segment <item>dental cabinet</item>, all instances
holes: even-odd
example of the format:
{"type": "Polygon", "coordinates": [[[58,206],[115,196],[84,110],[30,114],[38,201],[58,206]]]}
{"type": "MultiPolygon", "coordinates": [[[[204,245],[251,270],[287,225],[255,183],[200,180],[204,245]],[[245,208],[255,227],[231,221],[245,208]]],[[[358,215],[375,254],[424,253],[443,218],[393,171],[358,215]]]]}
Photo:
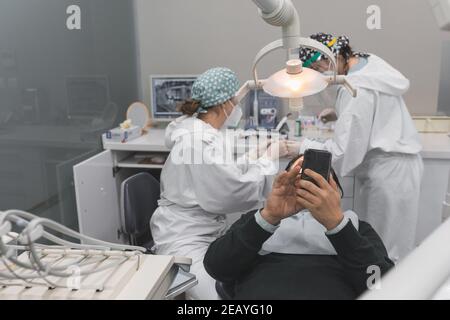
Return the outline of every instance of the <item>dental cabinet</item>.
{"type": "Polygon", "coordinates": [[[151,129],[147,134],[126,143],[108,141],[105,135],[102,136],[104,151],[74,166],[74,180],[80,233],[106,241],[112,242],[127,243],[120,233],[120,191],[121,183],[129,177],[142,171],[148,171],[158,178],[164,164],[144,164],[139,155],[146,157],[157,156],[166,158],[170,151],[164,144],[164,129],[151,129]]]}
{"type": "MultiPolygon", "coordinates": [[[[74,181],[79,228],[81,233],[103,240],[113,242],[126,243],[126,239],[120,234],[120,188],[123,181],[134,174],[144,171],[148,171],[158,179],[164,162],[170,151],[164,144],[165,129],[151,128],[147,134],[126,143],[110,142],[103,135],[103,145],[104,151],[74,166],[74,181]],[[158,164],[146,160],[157,159],[158,164]]],[[[417,233],[417,243],[419,243],[436,229],[442,221],[443,202],[449,188],[450,156],[450,139],[447,134],[429,134],[421,134],[423,146],[422,156],[424,160],[424,175],[421,189],[420,210],[417,233]]],[[[354,176],[340,178],[344,191],[344,198],[341,203],[344,210],[353,209],[356,186],[354,176]]],[[[284,169],[289,161],[283,159],[280,163],[280,169],[284,169]]],[[[237,218],[233,217],[231,222],[237,218]]]]}

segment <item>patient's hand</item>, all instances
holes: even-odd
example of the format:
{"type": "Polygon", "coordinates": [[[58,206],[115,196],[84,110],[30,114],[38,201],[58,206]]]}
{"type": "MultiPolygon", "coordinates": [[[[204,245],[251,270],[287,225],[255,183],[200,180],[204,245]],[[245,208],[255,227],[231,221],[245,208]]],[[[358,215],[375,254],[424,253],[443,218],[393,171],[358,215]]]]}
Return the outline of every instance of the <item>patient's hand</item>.
{"type": "Polygon", "coordinates": [[[300,179],[299,174],[302,165],[302,161],[299,162],[291,168],[290,172],[285,172],[279,175],[275,180],[272,191],[267,199],[265,208],[262,210],[261,215],[266,221],[276,226],[282,220],[296,214],[304,208],[297,202],[297,195],[296,182],[300,179]]]}
{"type": "Polygon", "coordinates": [[[342,221],[344,217],[340,203],[340,194],[336,183],[332,177],[330,177],[330,184],[319,174],[309,170],[305,170],[305,174],[312,178],[317,182],[318,186],[309,181],[303,180],[297,182],[298,190],[297,188],[298,202],[303,206],[310,211],[312,215],[315,219],[329,230],[336,228],[342,221]]]}

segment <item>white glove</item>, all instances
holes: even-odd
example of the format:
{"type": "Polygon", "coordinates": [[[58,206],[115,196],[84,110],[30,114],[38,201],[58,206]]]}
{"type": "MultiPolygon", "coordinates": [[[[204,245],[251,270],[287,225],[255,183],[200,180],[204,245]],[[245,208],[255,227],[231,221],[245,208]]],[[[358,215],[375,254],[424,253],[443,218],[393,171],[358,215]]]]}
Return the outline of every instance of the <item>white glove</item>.
{"type": "Polygon", "coordinates": [[[301,142],[297,141],[286,141],[287,151],[288,149],[287,157],[292,159],[299,155],[301,147],[301,142]]]}
{"type": "Polygon", "coordinates": [[[285,140],[281,140],[270,144],[267,150],[264,155],[267,158],[273,161],[275,161],[281,158],[289,156],[288,155],[288,149],[287,144],[285,140]]]}
{"type": "Polygon", "coordinates": [[[327,108],[320,113],[319,118],[323,123],[338,121],[336,120],[338,119],[335,109],[329,108],[327,108]]]}

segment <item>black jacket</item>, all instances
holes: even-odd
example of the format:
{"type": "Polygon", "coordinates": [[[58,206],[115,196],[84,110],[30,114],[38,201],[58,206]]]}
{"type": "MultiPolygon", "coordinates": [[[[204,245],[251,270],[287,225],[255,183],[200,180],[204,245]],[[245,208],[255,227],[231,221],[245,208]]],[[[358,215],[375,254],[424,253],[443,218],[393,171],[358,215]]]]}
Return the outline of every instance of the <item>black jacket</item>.
{"type": "Polygon", "coordinates": [[[266,231],[258,225],[254,217],[255,211],[242,216],[240,220],[233,224],[226,234],[211,244],[204,258],[204,264],[207,272],[216,280],[232,285],[235,299],[270,299],[355,299],[367,289],[367,280],[374,272],[368,272],[369,266],[378,266],[382,274],[389,270],[394,264],[389,258],[386,250],[380,238],[370,225],[361,221],[358,232],[350,222],[340,233],[327,237],[337,252],[337,256],[272,254],[262,256],[258,254],[263,244],[272,234],[266,231]]]}

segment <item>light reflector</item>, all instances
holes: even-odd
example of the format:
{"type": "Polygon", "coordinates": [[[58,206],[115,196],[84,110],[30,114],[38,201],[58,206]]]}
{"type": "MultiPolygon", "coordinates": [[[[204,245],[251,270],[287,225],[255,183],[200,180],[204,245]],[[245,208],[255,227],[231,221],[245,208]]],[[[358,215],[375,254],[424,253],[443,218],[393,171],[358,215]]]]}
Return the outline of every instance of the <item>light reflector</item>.
{"type": "Polygon", "coordinates": [[[300,98],[316,94],[324,90],[328,85],[328,83],[322,74],[312,69],[306,68],[302,68],[296,73],[292,73],[293,68],[292,61],[288,61],[288,67],[272,75],[265,83],[263,87],[264,91],[270,95],[285,98],[300,98]]]}

